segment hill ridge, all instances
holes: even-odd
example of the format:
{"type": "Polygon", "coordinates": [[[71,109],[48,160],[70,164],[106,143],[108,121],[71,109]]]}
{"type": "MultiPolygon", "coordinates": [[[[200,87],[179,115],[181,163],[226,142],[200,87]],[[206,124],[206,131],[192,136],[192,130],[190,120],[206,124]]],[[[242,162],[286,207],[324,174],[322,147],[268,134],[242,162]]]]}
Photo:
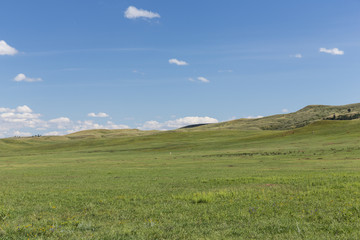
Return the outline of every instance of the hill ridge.
{"type": "Polygon", "coordinates": [[[288,130],[297,128],[302,127],[314,122],[328,118],[333,115],[344,115],[350,113],[360,113],[360,103],[352,103],[354,104],[340,105],[308,105],[295,112],[283,114],[277,114],[255,119],[250,119],[242,118],[234,120],[218,123],[201,126],[192,129],[190,130],[219,129],[249,130],[288,130]]]}

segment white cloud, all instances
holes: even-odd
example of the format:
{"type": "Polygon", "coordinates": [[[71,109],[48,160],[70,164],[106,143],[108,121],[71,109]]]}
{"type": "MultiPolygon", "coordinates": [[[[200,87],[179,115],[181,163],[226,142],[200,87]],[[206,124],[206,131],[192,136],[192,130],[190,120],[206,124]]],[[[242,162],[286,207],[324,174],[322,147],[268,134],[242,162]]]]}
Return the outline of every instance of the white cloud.
{"type": "Polygon", "coordinates": [[[15,110],[9,108],[5,108],[1,107],[0,110],[0,112],[10,112],[15,110]]]}
{"type": "Polygon", "coordinates": [[[109,120],[105,126],[105,128],[110,129],[129,129],[130,127],[126,125],[120,124],[116,124],[110,121],[109,120]]]}
{"type": "Polygon", "coordinates": [[[32,108],[31,110],[27,105],[22,105],[24,106],[18,106],[16,109],[17,112],[26,113],[31,113],[32,112],[32,108]]]}
{"type": "Polygon", "coordinates": [[[204,77],[198,77],[197,79],[202,82],[207,83],[211,82],[210,81],[204,77]]]}
{"type": "Polygon", "coordinates": [[[0,40],[0,55],[14,55],[18,53],[18,51],[14,48],[8,45],[4,40],[0,40]]]}
{"type": "Polygon", "coordinates": [[[69,118],[65,117],[62,117],[58,118],[49,120],[49,123],[54,123],[59,124],[70,123],[71,121],[69,118]]]}
{"type": "Polygon", "coordinates": [[[263,118],[264,116],[259,115],[257,116],[251,116],[245,117],[248,119],[254,119],[263,118]]]}
{"type": "Polygon", "coordinates": [[[8,112],[6,113],[2,113],[0,116],[5,119],[5,118],[9,118],[14,116],[16,115],[12,112],[8,112]]]}
{"type": "Polygon", "coordinates": [[[104,125],[96,123],[90,120],[85,120],[87,121],[77,121],[76,124],[72,125],[74,126],[66,132],[71,133],[85,130],[96,129],[127,129],[130,127],[126,125],[119,125],[112,123],[114,122],[109,121],[104,125]]]}
{"type": "Polygon", "coordinates": [[[184,61],[173,58],[174,59],[169,59],[169,63],[171,64],[175,64],[179,66],[183,66],[188,65],[188,63],[184,61]]]}
{"type": "Polygon", "coordinates": [[[182,127],[189,125],[197,124],[212,123],[218,123],[218,120],[214,118],[208,117],[183,117],[185,118],[180,118],[175,120],[171,120],[161,123],[157,121],[153,121],[155,120],[145,122],[139,129],[146,130],[165,130],[174,129],[182,127]]]}
{"type": "Polygon", "coordinates": [[[18,107],[14,109],[6,108],[0,108],[0,113],[1,111],[0,117],[0,121],[11,123],[23,123],[28,126],[33,126],[34,122],[42,115],[33,113],[32,109],[27,106],[28,105],[24,105],[22,106],[18,106],[18,107]]]}
{"type": "MultiPolygon", "coordinates": [[[[42,115],[38,113],[34,113],[32,109],[26,105],[13,108],[0,107],[0,137],[23,136],[29,136],[37,134],[44,135],[61,135],[78,131],[82,130],[95,129],[126,129],[130,127],[126,125],[113,123],[112,121],[108,121],[104,124],[100,124],[92,121],[73,121],[67,117],[62,117],[46,120],[41,119],[42,115]]],[[[104,115],[99,113],[98,115],[104,115]]]]}
{"type": "Polygon", "coordinates": [[[288,113],[290,111],[287,109],[282,109],[283,114],[284,113],[288,113]]]}
{"type": "Polygon", "coordinates": [[[151,120],[152,121],[147,121],[140,127],[139,128],[139,129],[144,130],[165,130],[167,129],[163,128],[163,124],[157,121],[151,120]]]}
{"type": "Polygon", "coordinates": [[[218,120],[214,118],[208,117],[186,117],[178,119],[167,121],[166,124],[168,127],[173,128],[177,128],[188,125],[206,123],[218,123],[218,120]]]}
{"type": "Polygon", "coordinates": [[[190,81],[195,82],[196,80],[204,83],[209,83],[210,81],[204,77],[198,77],[195,79],[191,77],[187,79],[190,81]]]}
{"type": "Polygon", "coordinates": [[[91,117],[97,117],[102,118],[109,117],[109,115],[105,113],[101,112],[97,113],[98,114],[94,113],[89,113],[88,116],[91,117]]]}
{"type": "Polygon", "coordinates": [[[157,13],[156,13],[149,11],[141,9],[137,9],[137,8],[133,6],[129,6],[125,12],[124,16],[129,19],[144,18],[150,18],[148,19],[156,18],[160,18],[160,15],[157,13]]]}
{"type": "Polygon", "coordinates": [[[25,132],[21,129],[30,128],[35,128],[42,127],[46,122],[40,119],[41,114],[33,113],[31,109],[28,106],[24,105],[16,108],[6,108],[0,107],[0,137],[7,137],[16,135],[19,136],[25,136],[32,135],[27,131],[25,132]]]}
{"type": "Polygon", "coordinates": [[[320,52],[322,52],[334,55],[344,55],[344,51],[337,49],[339,48],[328,49],[324,48],[320,48],[319,51],[320,52]]]}
{"type": "Polygon", "coordinates": [[[32,136],[32,134],[28,132],[14,131],[13,134],[15,136],[25,137],[32,136]]]}
{"type": "Polygon", "coordinates": [[[21,73],[17,75],[14,79],[14,81],[19,82],[23,81],[26,82],[39,82],[43,80],[40,78],[30,78],[25,75],[26,74],[21,73]]]}
{"type": "Polygon", "coordinates": [[[62,135],[62,133],[57,131],[53,131],[45,133],[42,135],[47,136],[57,136],[62,135]]]}
{"type": "Polygon", "coordinates": [[[72,122],[69,118],[65,117],[59,117],[61,118],[52,119],[47,122],[52,126],[49,127],[56,127],[58,129],[62,129],[71,128],[72,126],[72,122]]]}

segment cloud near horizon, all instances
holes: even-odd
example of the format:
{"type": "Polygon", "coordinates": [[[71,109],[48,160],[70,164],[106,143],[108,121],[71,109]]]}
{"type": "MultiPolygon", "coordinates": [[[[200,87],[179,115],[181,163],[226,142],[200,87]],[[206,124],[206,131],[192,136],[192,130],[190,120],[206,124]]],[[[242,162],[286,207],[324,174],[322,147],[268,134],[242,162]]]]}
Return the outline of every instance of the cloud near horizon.
{"type": "Polygon", "coordinates": [[[184,66],[189,65],[187,62],[173,58],[174,59],[169,59],[169,63],[171,64],[175,64],[179,66],[184,66]]]}
{"type": "Polygon", "coordinates": [[[17,75],[14,79],[14,81],[19,82],[38,82],[42,81],[42,78],[30,78],[25,75],[26,74],[21,73],[17,75]]]}
{"type": "Polygon", "coordinates": [[[259,115],[257,116],[251,116],[245,117],[248,119],[255,119],[262,118],[265,116],[259,115]]]}
{"type": "Polygon", "coordinates": [[[333,55],[344,55],[344,51],[337,49],[339,48],[328,49],[324,48],[320,48],[319,51],[320,52],[327,53],[333,55]]]}
{"type": "Polygon", "coordinates": [[[0,55],[14,55],[18,53],[18,52],[19,51],[14,48],[8,45],[4,40],[0,40],[0,55]]]}
{"type": "Polygon", "coordinates": [[[129,6],[125,12],[124,14],[125,18],[131,19],[142,18],[150,18],[148,19],[156,18],[160,18],[160,15],[157,13],[156,13],[149,11],[141,9],[139,9],[133,6],[129,6]]]}
{"type": "MultiPolygon", "coordinates": [[[[111,121],[107,121],[102,123],[90,120],[80,120],[76,121],[64,116],[47,120],[43,119],[42,115],[34,112],[31,108],[26,105],[22,105],[14,108],[10,108],[0,107],[0,138],[18,136],[24,137],[38,134],[47,136],[54,135],[64,135],[84,130],[99,129],[129,129],[130,127],[124,124],[117,124],[111,121]]],[[[168,130],[175,129],[189,125],[209,123],[219,123],[217,119],[210,117],[190,116],[161,122],[155,121],[147,121],[142,124],[139,124],[137,128],[141,130],[168,130]]]]}
{"type": "Polygon", "coordinates": [[[129,129],[130,127],[126,125],[120,124],[116,124],[111,121],[107,121],[106,124],[102,124],[96,123],[90,120],[85,120],[87,121],[77,121],[72,127],[72,129],[66,131],[66,134],[68,134],[76,132],[85,130],[98,129],[129,129]]]}
{"type": "Polygon", "coordinates": [[[122,124],[116,124],[108,120],[105,124],[100,124],[93,121],[74,121],[67,117],[61,117],[48,120],[41,119],[42,114],[34,113],[32,109],[26,105],[22,105],[15,108],[10,108],[0,107],[0,138],[16,136],[20,136],[24,137],[33,135],[37,134],[46,135],[63,135],[79,131],[93,129],[126,129],[130,127],[122,124]]]}

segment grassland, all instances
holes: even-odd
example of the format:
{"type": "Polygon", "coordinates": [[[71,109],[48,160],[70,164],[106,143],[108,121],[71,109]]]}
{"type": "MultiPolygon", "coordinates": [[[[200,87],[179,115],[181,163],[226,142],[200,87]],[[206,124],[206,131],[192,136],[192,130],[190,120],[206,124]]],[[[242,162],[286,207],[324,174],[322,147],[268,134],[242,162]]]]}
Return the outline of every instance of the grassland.
{"type": "Polygon", "coordinates": [[[302,128],[279,131],[212,129],[206,126],[201,129],[159,132],[119,131],[115,132],[93,131],[60,137],[12,138],[0,140],[0,239],[244,239],[360,239],[360,120],[345,121],[318,121],[302,128]]]}

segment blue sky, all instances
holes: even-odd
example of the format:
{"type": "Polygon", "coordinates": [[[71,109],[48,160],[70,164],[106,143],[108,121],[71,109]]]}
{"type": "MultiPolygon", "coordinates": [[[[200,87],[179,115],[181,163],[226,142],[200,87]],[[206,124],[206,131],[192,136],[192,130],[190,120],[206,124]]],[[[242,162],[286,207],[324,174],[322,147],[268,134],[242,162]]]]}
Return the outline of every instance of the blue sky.
{"type": "Polygon", "coordinates": [[[96,128],[170,129],[193,123],[224,121],[235,118],[263,116],[294,111],[310,104],[337,105],[360,102],[358,91],[360,71],[360,2],[356,0],[341,1],[337,0],[300,1],[278,0],[179,1],[81,0],[74,1],[22,0],[2,1],[0,20],[0,137],[39,134],[65,134],[75,131],[96,128]]]}

